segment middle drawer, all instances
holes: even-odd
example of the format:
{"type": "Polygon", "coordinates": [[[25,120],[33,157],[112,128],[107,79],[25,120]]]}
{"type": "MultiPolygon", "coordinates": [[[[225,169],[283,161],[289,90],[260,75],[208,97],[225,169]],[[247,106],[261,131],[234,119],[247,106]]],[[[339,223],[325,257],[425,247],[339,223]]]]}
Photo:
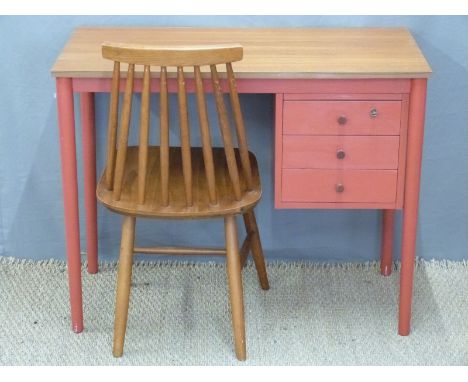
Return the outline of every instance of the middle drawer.
{"type": "Polygon", "coordinates": [[[282,168],[326,168],[335,169],[339,168],[360,169],[397,169],[399,156],[399,136],[305,136],[283,135],[283,149],[282,168]]]}

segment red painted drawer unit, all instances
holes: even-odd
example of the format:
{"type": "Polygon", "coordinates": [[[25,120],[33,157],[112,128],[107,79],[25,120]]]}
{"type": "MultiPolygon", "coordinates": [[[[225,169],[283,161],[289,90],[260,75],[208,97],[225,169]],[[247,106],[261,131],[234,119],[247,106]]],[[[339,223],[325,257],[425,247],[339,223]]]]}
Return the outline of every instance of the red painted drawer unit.
{"type": "Polygon", "coordinates": [[[335,93],[320,93],[320,80],[317,80],[318,89],[314,92],[299,94],[277,94],[276,105],[275,167],[275,208],[350,208],[401,209],[403,205],[403,199],[408,113],[409,82],[399,80],[400,87],[390,81],[356,80],[355,87],[350,88],[348,83],[344,93],[340,92],[339,79],[333,87],[335,93]]]}

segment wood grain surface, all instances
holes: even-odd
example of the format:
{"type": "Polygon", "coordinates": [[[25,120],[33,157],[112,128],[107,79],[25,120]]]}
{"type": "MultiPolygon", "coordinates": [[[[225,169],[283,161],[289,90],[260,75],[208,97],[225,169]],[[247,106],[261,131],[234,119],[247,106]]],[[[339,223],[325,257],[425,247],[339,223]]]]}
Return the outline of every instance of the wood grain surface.
{"type": "MultiPolygon", "coordinates": [[[[245,28],[241,29],[223,28],[138,28],[131,27],[107,28],[85,27],[76,29],[60,54],[52,69],[52,74],[57,77],[112,77],[113,63],[102,58],[101,45],[105,42],[125,44],[133,43],[158,46],[185,46],[193,44],[202,45],[236,43],[244,47],[244,55],[243,60],[234,64],[237,78],[403,78],[428,77],[432,71],[409,31],[404,28],[319,28],[259,29],[245,28]]],[[[142,78],[143,67],[137,67],[135,75],[142,78]]],[[[173,79],[177,74],[172,67],[168,74],[173,79]]],[[[220,69],[220,76],[225,77],[225,68],[220,69]]],[[[122,74],[127,71],[126,65],[122,65],[122,74]]],[[[153,71],[152,76],[157,77],[160,71],[153,71]]],[[[207,76],[207,68],[203,68],[203,75],[207,76]]],[[[193,76],[192,72],[187,74],[187,78],[193,76]]]]}

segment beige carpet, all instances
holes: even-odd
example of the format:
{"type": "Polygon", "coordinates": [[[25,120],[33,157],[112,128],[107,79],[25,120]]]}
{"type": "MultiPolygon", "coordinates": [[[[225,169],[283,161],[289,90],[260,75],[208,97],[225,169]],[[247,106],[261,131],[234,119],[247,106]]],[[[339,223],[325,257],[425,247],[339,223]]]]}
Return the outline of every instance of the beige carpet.
{"type": "Polygon", "coordinates": [[[378,264],[319,265],[311,263],[270,263],[268,267],[271,289],[266,293],[259,288],[254,268],[249,263],[244,272],[244,287],[248,360],[243,363],[236,361],[232,344],[230,313],[226,290],[225,269],[223,265],[207,263],[139,263],[134,266],[134,277],[124,357],[116,360],[111,355],[113,323],[114,292],[116,271],[114,262],[101,264],[100,274],[90,275],[83,271],[85,331],[77,335],[70,330],[66,264],[58,261],[37,262],[0,258],[0,364],[5,365],[402,365],[468,365],[468,262],[418,262],[416,269],[412,332],[409,337],[397,336],[398,270],[386,278],[378,275],[378,264]]]}

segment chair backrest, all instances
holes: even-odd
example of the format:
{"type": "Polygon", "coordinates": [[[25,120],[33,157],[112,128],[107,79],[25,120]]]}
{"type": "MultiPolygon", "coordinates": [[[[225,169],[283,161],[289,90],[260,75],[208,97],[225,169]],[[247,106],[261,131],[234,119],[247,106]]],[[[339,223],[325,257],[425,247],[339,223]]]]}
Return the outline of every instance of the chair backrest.
{"type": "Polygon", "coordinates": [[[234,119],[243,175],[245,180],[247,190],[252,189],[252,173],[245,131],[234,74],[231,63],[242,59],[244,49],[239,45],[231,45],[172,47],[158,47],[105,43],[102,47],[103,57],[114,61],[108,125],[107,161],[105,175],[106,187],[113,192],[114,199],[119,200],[121,195],[125,162],[126,158],[134,87],[135,65],[144,65],[140,115],[138,163],[138,203],[144,203],[147,178],[148,147],[150,124],[150,88],[152,66],[159,67],[160,95],[160,147],[161,199],[164,206],[169,206],[169,144],[168,66],[177,68],[177,84],[182,160],[186,205],[193,206],[191,148],[190,135],[184,67],[193,67],[193,72],[205,170],[209,193],[210,204],[217,204],[217,196],[212,148],[212,143],[203,82],[200,66],[210,66],[212,86],[229,174],[236,200],[242,199],[242,193],[230,124],[224,101],[216,64],[225,64],[230,96],[231,106],[234,119]],[[119,107],[120,63],[128,63],[128,69],[120,121],[120,127],[118,121],[119,107]]]}

